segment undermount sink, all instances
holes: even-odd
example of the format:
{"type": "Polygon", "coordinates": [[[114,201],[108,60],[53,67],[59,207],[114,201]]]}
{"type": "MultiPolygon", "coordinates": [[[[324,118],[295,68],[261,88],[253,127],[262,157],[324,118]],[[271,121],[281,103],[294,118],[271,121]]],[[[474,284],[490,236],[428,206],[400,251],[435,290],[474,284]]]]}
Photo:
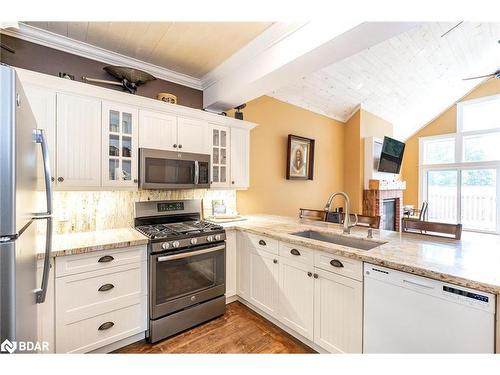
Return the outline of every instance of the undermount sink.
{"type": "Polygon", "coordinates": [[[290,234],[292,235],[315,240],[336,244],[343,246],[354,248],[361,250],[369,250],[374,248],[383,244],[383,242],[379,242],[357,238],[344,236],[331,233],[328,233],[311,230],[307,230],[290,234]]]}

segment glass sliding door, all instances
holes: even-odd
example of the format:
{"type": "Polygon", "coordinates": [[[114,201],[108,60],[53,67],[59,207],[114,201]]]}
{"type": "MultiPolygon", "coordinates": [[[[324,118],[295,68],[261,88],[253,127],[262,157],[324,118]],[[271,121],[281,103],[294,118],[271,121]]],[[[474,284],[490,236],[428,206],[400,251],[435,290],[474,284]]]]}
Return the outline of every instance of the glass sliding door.
{"type": "Polygon", "coordinates": [[[461,202],[460,206],[461,218],[461,222],[465,230],[466,229],[495,232],[497,229],[497,169],[467,169],[461,171],[461,202]]]}
{"type": "Polygon", "coordinates": [[[429,170],[427,173],[427,190],[428,212],[428,220],[431,221],[442,222],[457,223],[458,219],[458,170],[429,170]]]}

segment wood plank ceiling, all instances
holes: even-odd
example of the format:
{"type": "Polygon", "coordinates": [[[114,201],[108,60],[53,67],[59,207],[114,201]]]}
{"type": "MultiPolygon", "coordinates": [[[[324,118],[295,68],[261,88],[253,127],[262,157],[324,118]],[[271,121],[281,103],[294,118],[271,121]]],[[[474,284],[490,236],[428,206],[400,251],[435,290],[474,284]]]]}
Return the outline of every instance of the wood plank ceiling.
{"type": "Polygon", "coordinates": [[[465,22],[445,36],[440,36],[457,23],[427,23],[376,45],[344,60],[301,78],[286,86],[273,91],[270,95],[281,100],[345,122],[359,106],[393,123],[395,136],[404,140],[434,118],[481,82],[481,80],[463,81],[465,77],[487,74],[500,68],[500,23],[475,23],[465,22]]]}
{"type": "Polygon", "coordinates": [[[57,34],[163,67],[197,78],[201,77],[216,67],[270,26],[270,22],[24,22],[29,25],[50,31],[57,34]]]}

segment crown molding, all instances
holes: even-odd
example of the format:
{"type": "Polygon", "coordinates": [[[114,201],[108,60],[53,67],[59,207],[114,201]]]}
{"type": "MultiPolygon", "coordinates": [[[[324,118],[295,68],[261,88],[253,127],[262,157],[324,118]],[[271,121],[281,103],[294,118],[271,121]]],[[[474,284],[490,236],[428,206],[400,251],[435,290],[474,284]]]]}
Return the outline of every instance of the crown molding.
{"type": "Polygon", "coordinates": [[[127,66],[145,71],[160,79],[196,89],[202,90],[202,83],[200,79],[180,73],[149,63],[133,58],[76,40],[22,23],[19,23],[19,29],[1,29],[0,33],[17,38],[58,50],[90,59],[114,65],[127,66]]]}

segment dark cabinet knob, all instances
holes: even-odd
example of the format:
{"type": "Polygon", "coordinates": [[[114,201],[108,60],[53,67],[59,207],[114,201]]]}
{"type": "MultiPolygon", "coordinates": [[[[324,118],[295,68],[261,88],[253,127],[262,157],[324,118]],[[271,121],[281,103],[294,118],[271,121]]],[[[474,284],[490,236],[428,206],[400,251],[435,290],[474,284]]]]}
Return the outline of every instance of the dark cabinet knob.
{"type": "Polygon", "coordinates": [[[108,291],[114,288],[114,285],[109,283],[107,284],[105,284],[98,288],[98,291],[102,292],[107,291],[108,291]]]}
{"type": "Polygon", "coordinates": [[[313,273],[312,275],[312,272],[307,272],[307,276],[310,277],[312,277],[313,273]]]}
{"type": "Polygon", "coordinates": [[[263,240],[259,240],[259,244],[262,246],[266,246],[267,245],[265,241],[263,240]]]}
{"type": "Polygon", "coordinates": [[[178,147],[180,150],[182,148],[182,144],[179,144],[178,147]]]}
{"type": "Polygon", "coordinates": [[[138,179],[134,179],[133,181],[134,183],[138,183],[138,179]]]}
{"type": "Polygon", "coordinates": [[[105,263],[110,262],[114,260],[114,257],[107,255],[105,255],[98,259],[98,262],[103,263],[105,263]]]}
{"type": "Polygon", "coordinates": [[[320,278],[319,277],[319,275],[315,273],[314,272],[313,277],[316,279],[320,278]]]}
{"type": "Polygon", "coordinates": [[[62,177],[58,177],[57,180],[59,182],[63,182],[64,180],[64,178],[62,177]]]}
{"type": "Polygon", "coordinates": [[[173,147],[176,148],[179,146],[176,144],[174,144],[173,147]]]}
{"type": "Polygon", "coordinates": [[[290,253],[295,256],[299,256],[302,254],[296,249],[292,249],[291,248],[290,253]]]}
{"type": "Polygon", "coordinates": [[[278,263],[278,260],[277,259],[273,259],[273,263],[276,264],[278,263]]]}
{"type": "Polygon", "coordinates": [[[114,322],[109,321],[107,322],[106,322],[102,324],[98,327],[98,330],[105,330],[109,329],[114,326],[114,322]]]}
{"type": "Polygon", "coordinates": [[[336,259],[332,260],[331,259],[330,264],[334,267],[340,268],[344,267],[342,262],[336,259]]]}
{"type": "Polygon", "coordinates": [[[55,181],[55,177],[51,177],[51,182],[54,182],[55,181]]]}
{"type": "Polygon", "coordinates": [[[235,183],[235,181],[233,181],[230,183],[234,185],[235,183]]]}

